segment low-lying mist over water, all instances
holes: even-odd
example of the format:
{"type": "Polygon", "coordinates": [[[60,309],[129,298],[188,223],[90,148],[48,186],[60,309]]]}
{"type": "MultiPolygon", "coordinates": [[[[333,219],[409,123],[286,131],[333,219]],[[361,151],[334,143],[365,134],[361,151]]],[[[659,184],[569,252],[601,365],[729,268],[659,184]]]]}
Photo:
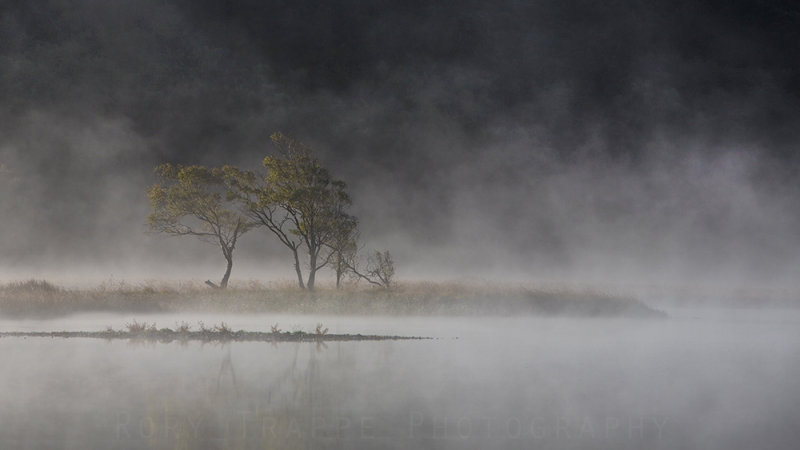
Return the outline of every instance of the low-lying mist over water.
{"type": "Polygon", "coordinates": [[[457,1],[93,0],[0,1],[0,410],[0,448],[424,448],[793,449],[800,436],[800,177],[800,9],[789,1],[457,1]],[[433,339],[364,341],[366,335],[433,339]]]}
{"type": "MultiPolygon", "coordinates": [[[[153,316],[147,318],[167,327],[180,320],[225,320],[231,327],[267,331],[274,321],[286,328],[310,330],[319,319],[334,333],[379,333],[429,335],[436,340],[383,342],[179,344],[172,343],[53,339],[0,339],[3,354],[0,439],[10,447],[61,448],[288,448],[618,448],[790,449],[798,438],[796,424],[800,417],[797,401],[800,344],[797,311],[756,316],[707,313],[654,322],[625,319],[538,319],[534,318],[416,319],[286,316],[153,316]]],[[[121,329],[126,318],[76,316],[67,321],[26,327],[93,329],[104,323],[121,329]]]]}

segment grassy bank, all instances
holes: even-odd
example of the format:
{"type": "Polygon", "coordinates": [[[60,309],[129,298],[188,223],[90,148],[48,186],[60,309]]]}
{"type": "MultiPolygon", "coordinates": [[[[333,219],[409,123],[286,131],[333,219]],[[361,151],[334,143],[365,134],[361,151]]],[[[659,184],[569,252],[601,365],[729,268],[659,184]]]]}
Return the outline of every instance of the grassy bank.
{"type": "Polygon", "coordinates": [[[212,289],[200,283],[165,283],[155,282],[136,284],[121,282],[106,282],[93,287],[66,288],[44,281],[31,280],[0,285],[0,314],[19,317],[64,315],[81,312],[178,312],[189,311],[257,313],[431,315],[561,315],[591,317],[612,316],[663,317],[662,313],[635,299],[589,290],[550,289],[519,286],[457,284],[453,283],[401,283],[391,290],[355,286],[339,290],[325,286],[312,292],[300,290],[289,283],[234,283],[226,290],[212,289]]]}

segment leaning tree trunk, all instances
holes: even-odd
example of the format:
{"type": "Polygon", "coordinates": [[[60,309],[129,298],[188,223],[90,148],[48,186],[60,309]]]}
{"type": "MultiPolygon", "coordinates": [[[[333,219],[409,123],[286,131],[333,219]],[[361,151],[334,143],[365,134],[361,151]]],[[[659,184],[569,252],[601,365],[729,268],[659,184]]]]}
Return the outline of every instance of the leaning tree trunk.
{"type": "Polygon", "coordinates": [[[223,289],[227,288],[228,283],[232,269],[233,261],[232,255],[232,251],[227,251],[229,252],[225,252],[225,257],[227,261],[226,271],[220,283],[220,288],[223,289]]]}
{"type": "Polygon", "coordinates": [[[306,288],[304,282],[298,254],[297,248],[292,248],[295,262],[294,266],[298,280],[299,287],[304,290],[306,288]]]}

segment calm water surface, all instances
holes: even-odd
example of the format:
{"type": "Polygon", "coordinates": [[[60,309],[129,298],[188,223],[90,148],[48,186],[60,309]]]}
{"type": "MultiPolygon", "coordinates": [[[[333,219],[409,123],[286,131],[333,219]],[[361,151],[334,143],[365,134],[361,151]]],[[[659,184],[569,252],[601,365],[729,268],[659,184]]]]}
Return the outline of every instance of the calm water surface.
{"type": "Polygon", "coordinates": [[[373,317],[160,315],[152,316],[83,315],[47,321],[0,320],[2,331],[121,329],[134,318],[173,328],[180,321],[210,326],[223,320],[234,329],[268,331],[275,322],[284,330],[312,331],[320,321],[334,333],[419,335],[437,338],[423,341],[312,343],[147,343],[90,339],[0,338],[0,440],[2,448],[466,448],[794,449],[800,440],[800,314],[794,311],[711,310],[673,310],[669,320],[526,318],[377,318],[373,317]]]}

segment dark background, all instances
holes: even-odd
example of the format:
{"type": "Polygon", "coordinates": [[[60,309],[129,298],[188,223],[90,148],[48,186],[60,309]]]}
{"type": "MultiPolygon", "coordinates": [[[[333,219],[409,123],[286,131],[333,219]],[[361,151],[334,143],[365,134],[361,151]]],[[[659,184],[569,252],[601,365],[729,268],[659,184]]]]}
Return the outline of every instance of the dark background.
{"type": "MultiPolygon", "coordinates": [[[[254,169],[271,149],[268,136],[278,129],[310,144],[333,172],[350,184],[367,248],[389,248],[396,256],[399,277],[501,277],[599,282],[703,283],[773,286],[796,285],[800,244],[800,154],[800,9],[790,1],[349,1],[75,0],[24,2],[1,0],[0,9],[0,265],[7,277],[212,276],[222,264],[218,251],[199,242],[145,234],[146,187],[153,182],[152,167],[162,162],[217,165],[231,163],[254,169]],[[198,271],[198,258],[213,265],[198,271]]],[[[233,277],[290,277],[288,255],[259,231],[243,240],[233,277]]]]}

